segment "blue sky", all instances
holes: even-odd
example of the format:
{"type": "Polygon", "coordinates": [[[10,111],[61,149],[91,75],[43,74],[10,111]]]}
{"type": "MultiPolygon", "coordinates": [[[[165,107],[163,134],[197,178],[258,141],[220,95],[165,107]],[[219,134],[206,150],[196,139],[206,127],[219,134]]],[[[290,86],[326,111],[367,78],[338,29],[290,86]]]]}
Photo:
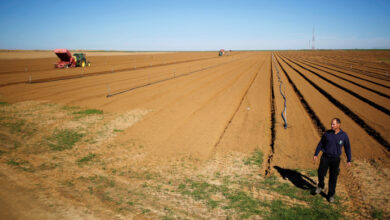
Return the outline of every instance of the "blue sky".
{"type": "Polygon", "coordinates": [[[236,1],[168,1],[115,1],[86,0],[78,1],[4,1],[0,1],[0,49],[51,49],[58,48],[104,50],[216,50],[222,48],[236,50],[308,49],[312,34],[313,24],[315,27],[316,47],[320,49],[377,49],[381,48],[390,49],[390,1],[385,0],[349,1],[284,1],[280,0],[272,1],[236,1]]]}

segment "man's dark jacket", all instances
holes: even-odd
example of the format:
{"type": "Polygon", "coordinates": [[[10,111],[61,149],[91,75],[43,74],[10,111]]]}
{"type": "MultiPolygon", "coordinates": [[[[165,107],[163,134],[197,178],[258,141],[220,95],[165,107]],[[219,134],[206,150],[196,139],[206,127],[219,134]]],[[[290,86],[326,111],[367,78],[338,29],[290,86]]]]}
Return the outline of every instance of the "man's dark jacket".
{"type": "Polygon", "coordinates": [[[340,129],[339,133],[335,134],[334,130],[329,130],[325,132],[320,141],[317,147],[314,155],[316,156],[318,155],[320,151],[322,151],[329,157],[340,157],[342,151],[341,150],[344,145],[345,152],[347,157],[347,162],[351,162],[351,149],[349,139],[347,133],[346,133],[340,129]]]}

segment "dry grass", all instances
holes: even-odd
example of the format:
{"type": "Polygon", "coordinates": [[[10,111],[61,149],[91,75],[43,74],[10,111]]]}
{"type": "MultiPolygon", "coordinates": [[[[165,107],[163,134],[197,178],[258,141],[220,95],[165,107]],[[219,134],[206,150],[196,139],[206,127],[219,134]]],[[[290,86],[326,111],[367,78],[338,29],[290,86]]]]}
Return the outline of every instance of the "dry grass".
{"type": "Polygon", "coordinates": [[[382,160],[375,160],[373,159],[369,161],[365,160],[359,161],[354,162],[353,172],[356,177],[358,177],[362,186],[363,190],[362,190],[364,198],[371,207],[371,211],[372,215],[378,215],[383,217],[384,220],[390,218],[390,209],[389,205],[390,195],[390,184],[387,184],[389,180],[390,176],[390,171],[389,167],[384,164],[382,160]],[[377,214],[381,212],[383,214],[377,214]]]}

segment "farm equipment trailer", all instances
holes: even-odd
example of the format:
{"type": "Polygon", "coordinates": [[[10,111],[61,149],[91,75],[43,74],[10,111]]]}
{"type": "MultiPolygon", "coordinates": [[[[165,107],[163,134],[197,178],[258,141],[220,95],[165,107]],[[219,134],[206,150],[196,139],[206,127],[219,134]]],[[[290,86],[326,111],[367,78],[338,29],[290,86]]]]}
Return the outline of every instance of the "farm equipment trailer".
{"type": "Polygon", "coordinates": [[[55,64],[55,68],[60,68],[79,67],[83,67],[90,66],[90,62],[86,59],[86,55],[83,53],[74,53],[72,57],[72,55],[70,51],[66,49],[55,49],[54,51],[60,60],[55,64]]]}

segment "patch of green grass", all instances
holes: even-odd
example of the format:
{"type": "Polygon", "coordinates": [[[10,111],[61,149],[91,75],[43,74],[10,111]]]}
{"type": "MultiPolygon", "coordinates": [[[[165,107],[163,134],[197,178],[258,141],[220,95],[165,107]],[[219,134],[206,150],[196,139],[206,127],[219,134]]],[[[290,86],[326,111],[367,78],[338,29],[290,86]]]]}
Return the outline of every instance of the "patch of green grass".
{"type": "Polygon", "coordinates": [[[196,181],[188,179],[183,183],[179,184],[177,189],[181,194],[190,196],[196,200],[204,201],[206,205],[212,209],[216,208],[222,205],[222,208],[227,210],[230,209],[234,210],[238,212],[241,218],[247,218],[254,215],[259,215],[265,211],[262,208],[263,202],[254,198],[250,195],[244,191],[230,188],[226,185],[216,185],[208,183],[204,181],[196,181]],[[223,195],[219,201],[215,199],[214,195],[223,195]]]}
{"type": "Polygon", "coordinates": [[[75,185],[72,180],[67,180],[63,182],[64,187],[65,186],[72,187],[75,185]]]}
{"type": "Polygon", "coordinates": [[[92,161],[96,156],[97,155],[93,153],[89,153],[88,155],[78,160],[77,161],[78,165],[81,165],[88,162],[92,161]]]}
{"type": "Polygon", "coordinates": [[[70,111],[77,110],[81,108],[78,106],[64,106],[61,108],[63,110],[70,111]]]}
{"type": "Polygon", "coordinates": [[[69,149],[71,149],[84,135],[73,130],[69,129],[64,129],[62,130],[56,130],[53,135],[49,138],[48,139],[49,143],[48,144],[51,149],[55,151],[61,151],[69,149]]]}
{"type": "Polygon", "coordinates": [[[272,175],[264,180],[264,181],[260,182],[258,187],[264,189],[264,188],[278,193],[278,194],[290,197],[290,198],[297,199],[303,201],[309,201],[312,197],[309,190],[303,190],[296,187],[288,183],[282,183],[277,180],[276,176],[272,175]]]}
{"type": "Polygon", "coordinates": [[[309,176],[312,177],[316,177],[317,175],[317,170],[308,170],[306,171],[309,176]]]}
{"type": "Polygon", "coordinates": [[[289,186],[291,185],[287,183],[278,183],[273,186],[273,191],[277,192],[282,195],[289,196],[287,197],[299,199],[301,197],[297,196],[298,190],[296,187],[289,186]]]}
{"type": "Polygon", "coordinates": [[[178,188],[177,188],[180,193],[184,195],[190,196],[196,200],[205,200],[206,204],[207,205],[211,208],[216,208],[218,205],[218,201],[212,199],[211,196],[217,192],[219,191],[217,186],[208,183],[203,181],[194,181],[190,179],[188,179],[183,183],[179,184],[178,188]]]}
{"type": "Polygon", "coordinates": [[[380,168],[380,164],[374,159],[370,159],[369,162],[375,169],[379,169],[380,168]]]}
{"type": "Polygon", "coordinates": [[[331,206],[323,197],[319,196],[315,196],[311,195],[310,190],[300,189],[288,183],[283,183],[279,182],[275,176],[271,176],[263,181],[259,186],[266,189],[276,192],[281,195],[288,196],[288,197],[306,202],[308,206],[307,207],[299,205],[289,206],[285,205],[280,201],[276,200],[271,203],[269,207],[271,209],[271,213],[268,219],[339,219],[343,217],[341,213],[344,207],[340,203],[340,198],[336,196],[335,201],[335,206],[331,206]]]}
{"type": "Polygon", "coordinates": [[[110,179],[104,176],[97,175],[93,175],[86,178],[88,180],[93,183],[97,185],[101,185],[105,187],[115,187],[116,184],[114,180],[112,179],[110,179]]]}
{"type": "Polygon", "coordinates": [[[10,105],[10,104],[6,102],[0,101],[0,106],[5,106],[10,105]]]}
{"type": "Polygon", "coordinates": [[[118,129],[114,129],[113,132],[117,133],[118,132],[124,132],[124,130],[118,129]]]}
{"type": "Polygon", "coordinates": [[[44,170],[51,170],[56,168],[60,165],[57,163],[42,163],[39,167],[39,169],[44,170]]]}
{"type": "Polygon", "coordinates": [[[103,114],[103,111],[102,110],[94,109],[85,109],[87,110],[77,111],[79,112],[75,112],[72,114],[83,115],[88,115],[99,114],[103,114]]]}
{"type": "Polygon", "coordinates": [[[25,124],[25,120],[19,120],[15,122],[11,122],[5,123],[3,124],[10,129],[10,132],[14,134],[15,133],[20,133],[22,130],[22,128],[25,124]]]}
{"type": "Polygon", "coordinates": [[[149,171],[143,171],[141,172],[131,171],[132,170],[128,171],[127,175],[128,177],[142,180],[148,180],[155,179],[160,176],[160,174],[151,172],[149,171]]]}
{"type": "Polygon", "coordinates": [[[113,199],[109,194],[109,192],[106,192],[102,193],[98,193],[99,197],[102,201],[113,201],[113,199]]]}
{"type": "Polygon", "coordinates": [[[381,58],[380,60],[384,62],[390,63],[390,58],[381,58]]]}
{"type": "Polygon", "coordinates": [[[171,208],[165,207],[164,206],[164,211],[166,214],[163,218],[163,219],[168,220],[173,220],[173,218],[171,216],[175,215],[174,214],[173,210],[171,208]]]}
{"type": "Polygon", "coordinates": [[[262,183],[266,185],[272,185],[276,184],[277,180],[277,177],[273,175],[270,176],[266,178],[265,179],[262,183]]]}
{"type": "Polygon", "coordinates": [[[4,123],[2,124],[9,128],[11,133],[14,134],[21,134],[23,138],[24,137],[29,137],[33,136],[36,132],[37,130],[34,124],[33,123],[29,123],[25,120],[21,119],[18,120],[13,122],[10,122],[4,123]]]}
{"type": "MultiPolygon", "coordinates": [[[[1,115],[0,113],[0,128],[8,129],[8,131],[12,134],[18,135],[18,137],[23,137],[21,138],[29,137],[33,136],[37,131],[36,125],[25,120],[16,118],[12,114],[8,115],[7,114],[1,115]]],[[[0,135],[3,136],[5,135],[0,135]]]]}
{"type": "Polygon", "coordinates": [[[372,217],[376,219],[381,220],[385,218],[383,217],[384,211],[380,209],[373,208],[373,211],[372,209],[370,213],[371,217],[372,217]]]}
{"type": "Polygon", "coordinates": [[[333,209],[330,205],[324,205],[323,202],[315,202],[311,204],[307,207],[301,205],[297,205],[289,206],[285,204],[279,200],[273,200],[269,206],[271,211],[270,215],[265,218],[268,219],[289,219],[293,220],[298,219],[325,219],[323,220],[332,219],[341,219],[342,215],[338,212],[333,209]]]}
{"type": "Polygon", "coordinates": [[[234,182],[236,183],[242,188],[246,187],[247,188],[252,188],[252,187],[254,184],[252,180],[245,177],[238,177],[240,178],[236,181],[234,182]]]}
{"type": "Polygon", "coordinates": [[[7,164],[11,166],[15,167],[21,170],[28,172],[33,172],[35,171],[33,167],[28,161],[20,159],[11,159],[7,161],[7,164]]]}
{"type": "Polygon", "coordinates": [[[261,201],[254,198],[243,191],[233,190],[234,191],[228,190],[223,193],[224,196],[229,200],[228,205],[223,208],[226,209],[232,209],[232,208],[236,210],[240,213],[240,217],[243,218],[248,218],[251,216],[264,214],[264,210],[261,207],[265,205],[265,203],[261,201]]]}
{"type": "Polygon", "coordinates": [[[150,209],[146,209],[142,208],[142,214],[145,214],[150,212],[150,209]]]}
{"type": "Polygon", "coordinates": [[[251,156],[245,160],[244,159],[244,164],[247,165],[255,165],[261,168],[262,167],[263,159],[263,153],[259,150],[261,149],[257,149],[253,152],[252,156],[251,156]]]}

